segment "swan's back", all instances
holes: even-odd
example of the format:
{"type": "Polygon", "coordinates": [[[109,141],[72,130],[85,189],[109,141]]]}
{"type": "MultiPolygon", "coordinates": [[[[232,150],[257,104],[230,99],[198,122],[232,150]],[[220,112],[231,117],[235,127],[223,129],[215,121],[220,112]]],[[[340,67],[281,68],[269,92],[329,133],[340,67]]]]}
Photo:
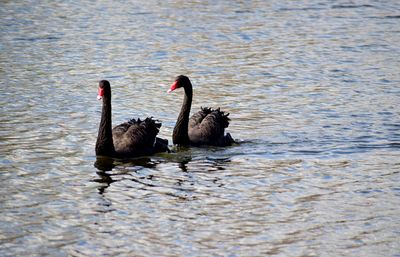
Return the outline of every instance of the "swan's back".
{"type": "Polygon", "coordinates": [[[229,145],[233,142],[226,141],[225,130],[229,125],[229,113],[226,114],[218,108],[218,109],[205,108],[201,108],[201,110],[193,115],[189,121],[189,137],[190,141],[196,144],[201,145],[216,145],[218,146],[229,145]]]}
{"type": "Polygon", "coordinates": [[[113,128],[112,132],[113,136],[113,140],[116,153],[120,156],[136,156],[143,155],[152,154],[156,152],[155,147],[156,137],[159,131],[161,124],[157,122],[151,118],[146,118],[145,120],[133,119],[125,123],[123,123],[113,128]]]}

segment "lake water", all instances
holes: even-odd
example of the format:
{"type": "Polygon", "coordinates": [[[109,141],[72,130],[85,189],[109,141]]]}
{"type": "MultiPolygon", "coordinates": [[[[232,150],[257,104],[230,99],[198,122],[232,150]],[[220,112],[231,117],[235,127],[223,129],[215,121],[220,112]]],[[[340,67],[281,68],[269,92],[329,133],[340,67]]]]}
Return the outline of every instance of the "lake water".
{"type": "Polygon", "coordinates": [[[400,256],[400,5],[395,1],[150,1],[1,1],[0,6],[0,184],[0,256],[374,256],[400,256]],[[164,123],[159,135],[169,140],[183,99],[182,89],[167,95],[168,87],[179,73],[189,76],[194,86],[193,111],[203,106],[218,107],[230,113],[231,123],[228,130],[239,144],[224,148],[173,148],[173,153],[128,161],[96,160],[94,149],[102,104],[96,100],[98,80],[109,79],[113,92],[113,124],[117,125],[131,118],[153,116],[164,123]]]}

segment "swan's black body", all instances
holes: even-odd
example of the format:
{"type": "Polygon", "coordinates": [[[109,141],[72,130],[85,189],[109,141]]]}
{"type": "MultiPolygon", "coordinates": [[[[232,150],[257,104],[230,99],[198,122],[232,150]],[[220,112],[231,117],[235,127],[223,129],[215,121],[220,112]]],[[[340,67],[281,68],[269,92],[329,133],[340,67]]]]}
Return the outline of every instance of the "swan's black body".
{"type": "Polygon", "coordinates": [[[151,155],[160,152],[168,152],[168,140],[155,137],[159,131],[161,124],[151,118],[147,118],[144,120],[137,120],[133,119],[117,126],[112,129],[111,112],[111,90],[110,83],[103,79],[99,84],[99,93],[98,98],[103,100],[102,114],[98,134],[95,150],[97,156],[106,156],[122,158],[126,158],[151,155]]]}
{"type": "Polygon", "coordinates": [[[229,125],[229,113],[226,114],[219,109],[203,108],[198,112],[192,115],[190,119],[189,118],[193,94],[192,85],[188,77],[181,75],[180,74],[168,92],[170,92],[183,86],[185,93],[183,104],[175,126],[173,132],[172,138],[174,144],[183,145],[190,145],[199,146],[203,145],[224,146],[230,146],[234,141],[229,133],[225,134],[225,130],[229,125]]]}

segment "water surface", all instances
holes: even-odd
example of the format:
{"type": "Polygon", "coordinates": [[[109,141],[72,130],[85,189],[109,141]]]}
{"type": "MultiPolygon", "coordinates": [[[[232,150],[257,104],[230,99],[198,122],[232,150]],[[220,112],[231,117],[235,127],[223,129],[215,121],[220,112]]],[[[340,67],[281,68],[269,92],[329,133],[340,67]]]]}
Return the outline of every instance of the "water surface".
{"type": "Polygon", "coordinates": [[[400,256],[400,185],[400,101],[400,8],[397,1],[151,1],[65,2],[1,1],[0,6],[0,107],[0,256],[400,256]],[[113,92],[113,121],[115,125],[134,117],[154,116],[164,122],[159,135],[170,140],[183,97],[183,91],[166,94],[168,87],[179,73],[189,76],[194,86],[194,111],[202,106],[218,107],[231,113],[230,132],[239,144],[225,148],[173,148],[173,153],[127,161],[96,159],[94,150],[101,108],[96,98],[98,80],[109,79],[113,92]]]}

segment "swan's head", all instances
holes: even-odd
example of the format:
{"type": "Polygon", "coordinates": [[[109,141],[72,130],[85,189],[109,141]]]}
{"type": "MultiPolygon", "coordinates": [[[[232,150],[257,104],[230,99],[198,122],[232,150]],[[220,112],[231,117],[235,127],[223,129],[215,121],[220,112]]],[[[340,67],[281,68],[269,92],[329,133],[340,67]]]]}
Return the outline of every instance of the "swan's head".
{"type": "Polygon", "coordinates": [[[183,75],[179,75],[176,79],[174,83],[172,84],[170,88],[167,92],[169,93],[173,91],[178,88],[185,87],[186,85],[190,85],[190,81],[188,77],[183,75]]]}
{"type": "Polygon", "coordinates": [[[105,80],[101,80],[99,83],[99,85],[97,99],[100,100],[102,99],[104,95],[110,95],[111,91],[111,89],[109,81],[105,80]]]}

